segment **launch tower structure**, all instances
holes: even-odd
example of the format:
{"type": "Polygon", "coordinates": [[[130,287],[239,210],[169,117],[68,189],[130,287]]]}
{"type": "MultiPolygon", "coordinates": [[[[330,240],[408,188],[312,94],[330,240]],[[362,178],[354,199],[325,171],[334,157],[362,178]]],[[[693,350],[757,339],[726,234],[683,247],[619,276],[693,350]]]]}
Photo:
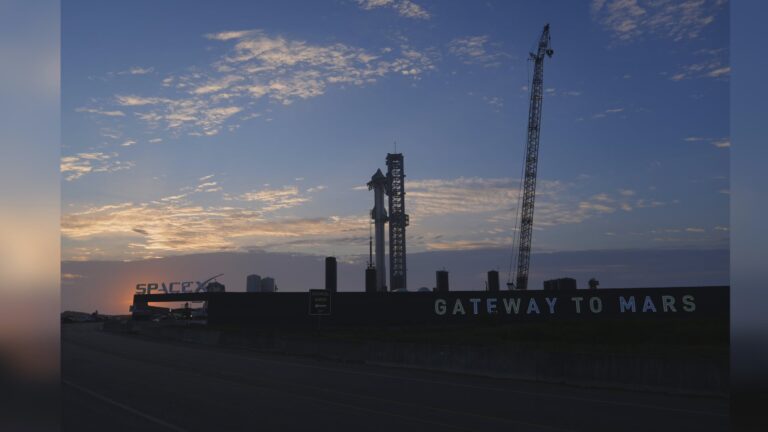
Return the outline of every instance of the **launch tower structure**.
{"type": "Polygon", "coordinates": [[[406,228],[409,224],[409,216],[405,213],[404,160],[402,153],[387,153],[386,162],[388,169],[386,180],[389,210],[389,249],[390,271],[390,290],[407,289],[406,244],[406,228]]]}

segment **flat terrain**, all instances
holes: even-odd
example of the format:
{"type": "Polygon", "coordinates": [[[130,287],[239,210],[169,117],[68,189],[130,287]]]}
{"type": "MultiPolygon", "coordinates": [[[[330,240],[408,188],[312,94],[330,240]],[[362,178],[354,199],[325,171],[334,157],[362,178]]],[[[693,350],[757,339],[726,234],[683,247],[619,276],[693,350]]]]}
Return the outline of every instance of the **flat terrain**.
{"type": "Polygon", "coordinates": [[[728,399],[698,398],[638,392],[580,388],[551,384],[494,379],[434,372],[331,362],[155,341],[129,336],[102,332],[99,324],[75,324],[62,327],[63,431],[303,431],[307,430],[350,431],[652,431],[723,431],[728,429],[728,399]]]}

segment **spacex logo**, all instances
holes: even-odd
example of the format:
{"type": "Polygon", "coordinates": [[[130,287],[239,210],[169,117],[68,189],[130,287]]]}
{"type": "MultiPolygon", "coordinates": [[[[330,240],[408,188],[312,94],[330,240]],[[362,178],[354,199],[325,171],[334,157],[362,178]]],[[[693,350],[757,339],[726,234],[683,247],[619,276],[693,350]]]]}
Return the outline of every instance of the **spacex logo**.
{"type": "Polygon", "coordinates": [[[186,281],[182,282],[172,282],[168,283],[164,282],[156,283],[140,283],[135,286],[135,294],[143,295],[144,294],[156,294],[161,293],[165,294],[186,293],[190,293],[205,292],[205,283],[197,281],[186,281]]]}
{"type": "Polygon", "coordinates": [[[168,283],[164,282],[156,283],[138,283],[135,287],[135,295],[153,294],[157,294],[161,293],[166,294],[192,293],[207,292],[207,285],[213,280],[224,275],[220,274],[201,282],[199,281],[192,281],[172,282],[168,283]]]}

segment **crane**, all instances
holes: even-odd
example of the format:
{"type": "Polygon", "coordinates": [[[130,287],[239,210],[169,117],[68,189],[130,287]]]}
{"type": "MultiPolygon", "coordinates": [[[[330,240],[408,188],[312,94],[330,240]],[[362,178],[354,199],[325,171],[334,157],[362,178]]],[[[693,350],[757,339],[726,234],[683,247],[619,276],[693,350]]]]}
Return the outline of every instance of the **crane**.
{"type": "Polygon", "coordinates": [[[539,41],[536,53],[530,53],[530,58],[534,63],[534,71],[531,92],[527,133],[526,153],[524,163],[524,181],[522,187],[522,207],[520,217],[519,244],[515,287],[520,290],[527,290],[532,234],[538,157],[543,94],[543,70],[545,57],[551,57],[554,52],[550,45],[550,37],[549,24],[545,24],[539,41]]]}

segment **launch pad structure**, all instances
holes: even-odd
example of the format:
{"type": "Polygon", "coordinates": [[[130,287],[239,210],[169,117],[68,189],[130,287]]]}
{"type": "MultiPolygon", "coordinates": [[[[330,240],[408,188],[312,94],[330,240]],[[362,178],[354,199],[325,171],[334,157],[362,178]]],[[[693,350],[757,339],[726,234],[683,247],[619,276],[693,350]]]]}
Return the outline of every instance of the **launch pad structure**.
{"type": "Polygon", "coordinates": [[[373,269],[376,274],[376,291],[390,291],[407,290],[406,239],[406,228],[409,224],[409,216],[405,212],[405,187],[404,158],[402,153],[387,153],[386,164],[388,168],[386,176],[378,169],[367,185],[369,190],[374,190],[374,206],[370,213],[375,227],[375,265],[369,264],[369,270],[373,269]],[[384,255],[384,227],[385,223],[389,223],[389,290],[386,281],[386,267],[384,255]],[[388,195],[388,212],[384,207],[384,194],[388,195]]]}

